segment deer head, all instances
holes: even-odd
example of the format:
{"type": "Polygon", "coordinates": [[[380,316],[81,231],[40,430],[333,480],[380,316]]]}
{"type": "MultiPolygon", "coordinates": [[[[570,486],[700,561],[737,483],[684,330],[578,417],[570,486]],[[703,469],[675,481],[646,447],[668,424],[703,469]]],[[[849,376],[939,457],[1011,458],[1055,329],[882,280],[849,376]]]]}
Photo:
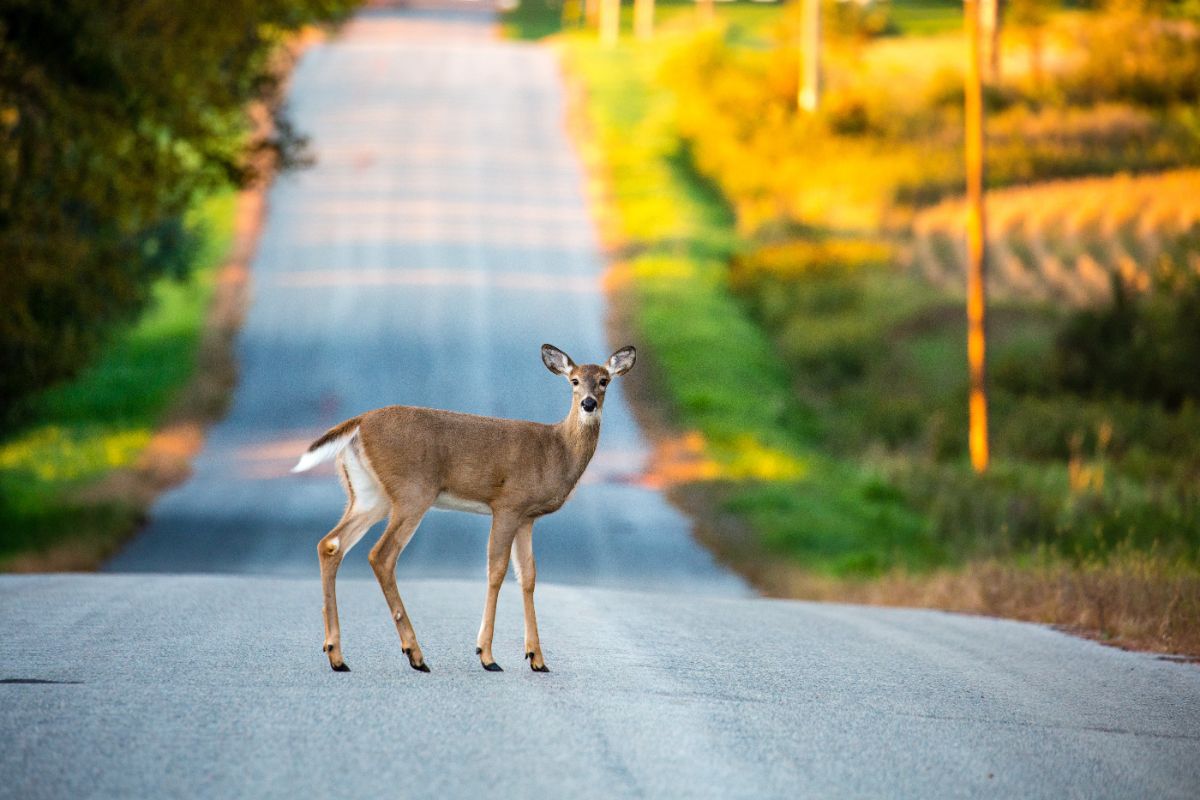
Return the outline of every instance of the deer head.
{"type": "Polygon", "coordinates": [[[552,372],[568,379],[572,388],[572,414],[577,415],[580,422],[586,425],[599,423],[607,388],[612,379],[629,371],[634,366],[636,351],[631,345],[617,350],[604,365],[594,364],[576,365],[566,353],[551,344],[544,344],[541,349],[543,363],[552,372]]]}

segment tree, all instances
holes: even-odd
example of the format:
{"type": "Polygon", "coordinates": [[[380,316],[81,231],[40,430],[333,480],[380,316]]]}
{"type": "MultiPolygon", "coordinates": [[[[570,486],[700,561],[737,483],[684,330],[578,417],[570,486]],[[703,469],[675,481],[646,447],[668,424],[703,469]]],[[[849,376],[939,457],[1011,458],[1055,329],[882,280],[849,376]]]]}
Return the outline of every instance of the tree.
{"type": "Polygon", "coordinates": [[[116,324],[133,316],[144,306],[152,280],[179,268],[189,235],[181,217],[200,193],[251,178],[249,149],[286,145],[285,141],[253,142],[245,112],[248,101],[270,95],[275,87],[268,58],[284,31],[346,11],[350,0],[140,0],[134,4],[116,0],[0,0],[0,264],[0,290],[5,310],[0,317],[0,418],[11,417],[24,397],[79,370],[116,324]]]}

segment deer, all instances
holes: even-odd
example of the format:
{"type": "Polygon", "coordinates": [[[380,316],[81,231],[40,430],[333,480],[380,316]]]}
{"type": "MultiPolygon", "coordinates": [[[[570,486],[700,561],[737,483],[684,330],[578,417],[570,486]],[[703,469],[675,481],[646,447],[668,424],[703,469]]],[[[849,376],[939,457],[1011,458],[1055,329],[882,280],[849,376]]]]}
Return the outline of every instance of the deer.
{"type": "Polygon", "coordinates": [[[534,602],[536,570],[531,529],[536,520],[559,509],[573,494],[596,449],[606,391],[612,380],[633,368],[637,352],[630,345],[614,352],[605,364],[576,365],[566,353],[550,344],[541,347],[541,359],[548,370],[567,379],[572,390],[568,415],[555,425],[397,404],[369,411],[332,427],[312,443],[291,472],[303,472],[332,458],[348,500],[341,519],[318,544],[325,632],[324,651],[334,672],[349,672],[343,656],[336,598],[336,578],[340,563],[373,525],[388,516],[384,531],[369,553],[369,562],[379,582],[412,670],[430,672],[397,586],[395,564],[431,507],[488,515],[492,518],[487,547],[487,590],[475,651],[485,671],[503,671],[493,656],[492,645],[497,600],[511,557],[524,600],[524,654],[533,672],[548,673],[539,637],[534,602]]]}

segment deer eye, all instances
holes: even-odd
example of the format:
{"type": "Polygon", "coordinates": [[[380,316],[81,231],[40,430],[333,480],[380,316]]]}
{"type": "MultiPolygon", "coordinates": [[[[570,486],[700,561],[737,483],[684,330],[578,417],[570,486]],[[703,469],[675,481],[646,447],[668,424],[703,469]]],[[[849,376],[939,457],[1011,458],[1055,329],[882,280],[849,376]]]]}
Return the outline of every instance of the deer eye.
{"type": "Polygon", "coordinates": [[[571,379],[571,381],[572,385],[577,386],[579,385],[579,380],[577,379],[571,379]]]}
{"type": "Polygon", "coordinates": [[[599,382],[599,386],[602,387],[606,387],[608,384],[608,379],[601,379],[599,382]]]}

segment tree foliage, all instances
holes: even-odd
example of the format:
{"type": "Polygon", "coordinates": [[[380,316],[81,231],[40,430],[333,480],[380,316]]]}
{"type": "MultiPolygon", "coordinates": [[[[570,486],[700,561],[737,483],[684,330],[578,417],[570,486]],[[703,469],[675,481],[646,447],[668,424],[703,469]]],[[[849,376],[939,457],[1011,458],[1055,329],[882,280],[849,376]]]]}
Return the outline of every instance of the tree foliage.
{"type": "Polygon", "coordinates": [[[24,397],[79,370],[115,324],[132,317],[145,303],[150,281],[185,264],[190,234],[182,216],[199,193],[251,178],[251,150],[288,142],[255,142],[246,112],[249,101],[271,97],[276,85],[270,56],[286,31],[345,13],[355,0],[140,0],[134,4],[117,0],[0,0],[0,299],[0,418],[12,416],[24,397]]]}

